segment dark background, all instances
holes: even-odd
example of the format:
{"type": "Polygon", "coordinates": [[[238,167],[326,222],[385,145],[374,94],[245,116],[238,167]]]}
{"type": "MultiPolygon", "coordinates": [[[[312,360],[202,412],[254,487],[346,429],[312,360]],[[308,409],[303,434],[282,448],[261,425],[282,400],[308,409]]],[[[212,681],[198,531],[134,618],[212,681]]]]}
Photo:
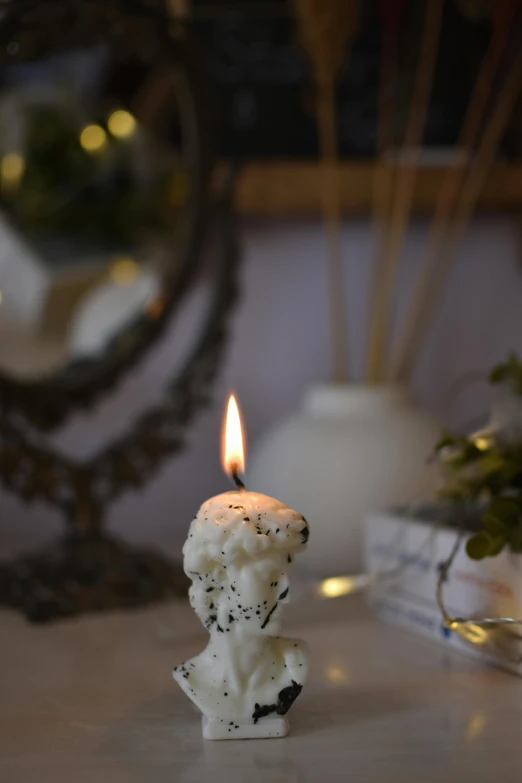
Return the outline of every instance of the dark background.
{"type": "MultiPolygon", "coordinates": [[[[311,72],[306,57],[300,48],[290,1],[277,0],[261,3],[257,0],[226,3],[216,0],[193,0],[190,28],[201,48],[220,105],[222,150],[226,154],[244,158],[283,157],[305,158],[317,156],[317,140],[311,72]]],[[[447,146],[455,143],[471,91],[491,34],[491,22],[487,15],[472,13],[465,2],[446,0],[437,67],[424,141],[427,146],[447,146]]],[[[377,119],[380,66],[381,26],[375,2],[362,2],[357,34],[341,71],[338,93],[338,129],[341,156],[353,158],[369,158],[376,154],[377,119]]],[[[405,6],[399,50],[399,82],[396,117],[396,142],[400,143],[415,72],[425,4],[418,0],[409,0],[405,6]]],[[[503,146],[504,153],[517,157],[520,147],[509,131],[503,146]]]]}

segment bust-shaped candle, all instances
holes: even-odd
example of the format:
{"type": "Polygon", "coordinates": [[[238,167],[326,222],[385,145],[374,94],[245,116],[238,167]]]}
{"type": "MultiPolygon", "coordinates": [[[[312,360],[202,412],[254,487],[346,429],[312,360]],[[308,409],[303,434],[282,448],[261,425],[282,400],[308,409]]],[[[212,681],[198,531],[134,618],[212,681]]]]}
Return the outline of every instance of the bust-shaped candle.
{"type": "Polygon", "coordinates": [[[203,714],[203,736],[208,739],[227,739],[284,736],[289,728],[285,715],[301,691],[307,675],[309,652],[305,642],[278,636],[282,606],[289,598],[288,572],[296,554],[305,548],[309,533],[307,521],[302,516],[275,499],[253,492],[243,490],[223,493],[205,502],[193,521],[183,550],[185,571],[193,582],[189,592],[191,605],[211,635],[204,652],[174,668],[174,678],[203,714]]]}

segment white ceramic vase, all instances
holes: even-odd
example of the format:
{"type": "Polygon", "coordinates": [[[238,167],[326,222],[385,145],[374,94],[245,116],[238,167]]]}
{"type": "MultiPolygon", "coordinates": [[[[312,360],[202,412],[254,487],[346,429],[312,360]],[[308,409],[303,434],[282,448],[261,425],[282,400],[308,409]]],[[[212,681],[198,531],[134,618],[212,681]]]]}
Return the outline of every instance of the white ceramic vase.
{"type": "Polygon", "coordinates": [[[362,523],[367,513],[400,504],[433,498],[437,482],[436,466],[428,461],[442,429],[433,418],[419,410],[403,390],[386,386],[316,386],[306,394],[303,406],[287,419],[279,423],[258,443],[249,460],[247,483],[251,489],[277,497],[306,516],[311,524],[310,544],[301,564],[309,573],[319,577],[357,572],[362,569],[362,523]]]}

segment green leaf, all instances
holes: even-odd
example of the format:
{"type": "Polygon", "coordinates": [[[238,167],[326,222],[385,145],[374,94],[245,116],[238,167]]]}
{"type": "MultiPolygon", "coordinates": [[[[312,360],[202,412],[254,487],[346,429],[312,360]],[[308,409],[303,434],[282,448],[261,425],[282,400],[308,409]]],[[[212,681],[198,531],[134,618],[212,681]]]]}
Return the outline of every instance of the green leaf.
{"type": "Polygon", "coordinates": [[[521,505],[519,499],[508,497],[497,497],[492,500],[486,512],[485,513],[489,516],[493,516],[501,520],[507,525],[514,525],[518,523],[521,512],[521,505]]]}
{"type": "Polygon", "coordinates": [[[509,545],[512,551],[518,553],[522,552],[522,525],[519,524],[515,527],[514,527],[508,531],[508,539],[509,545]]]}
{"type": "Polygon", "coordinates": [[[488,512],[483,515],[481,520],[484,528],[487,533],[491,536],[506,535],[507,527],[503,520],[492,514],[488,512]]]}
{"type": "Polygon", "coordinates": [[[492,384],[498,384],[508,382],[512,390],[517,394],[522,394],[522,364],[515,353],[510,353],[505,362],[497,365],[490,371],[489,379],[492,384]]]}
{"type": "Polygon", "coordinates": [[[490,543],[487,534],[483,532],[481,532],[469,538],[466,544],[466,550],[469,557],[474,560],[483,560],[489,553],[490,543]]]}
{"type": "Polygon", "coordinates": [[[437,443],[435,447],[435,451],[439,451],[450,446],[454,446],[458,444],[461,440],[459,437],[448,431],[444,431],[440,439],[437,443]]]}
{"type": "Polygon", "coordinates": [[[488,536],[489,540],[489,547],[487,555],[491,557],[498,555],[502,550],[507,543],[507,537],[506,533],[500,534],[494,536],[490,535],[488,536]]]}
{"type": "Polygon", "coordinates": [[[492,369],[489,375],[489,380],[492,384],[496,384],[500,383],[506,379],[506,368],[502,365],[498,365],[492,369]]]}

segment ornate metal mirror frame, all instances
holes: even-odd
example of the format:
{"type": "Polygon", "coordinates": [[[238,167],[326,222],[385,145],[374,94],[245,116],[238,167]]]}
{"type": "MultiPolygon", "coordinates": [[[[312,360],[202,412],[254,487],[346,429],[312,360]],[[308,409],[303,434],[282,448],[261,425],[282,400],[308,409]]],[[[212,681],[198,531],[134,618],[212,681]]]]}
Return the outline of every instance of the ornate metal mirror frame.
{"type": "Polygon", "coordinates": [[[0,23],[0,60],[33,60],[76,46],[85,46],[101,36],[119,51],[148,58],[152,53],[172,72],[183,107],[183,123],[190,155],[191,177],[184,223],[185,230],[175,276],[165,278],[162,294],[152,311],[139,316],[101,359],[67,367],[53,377],[26,383],[0,374],[0,478],[6,488],[29,502],[42,500],[62,510],[68,522],[65,536],[54,545],[0,567],[0,602],[18,608],[35,622],[87,611],[135,606],[185,590],[185,579],[179,568],[155,553],[134,549],[104,532],[102,515],[107,504],[126,490],[139,487],[151,477],[162,462],[182,447],[185,427],[208,398],[226,336],[226,320],[235,296],[235,275],[238,256],[230,203],[231,177],[219,202],[211,205],[206,197],[210,158],[206,137],[205,100],[199,72],[183,30],[164,13],[159,3],[102,0],[86,3],[67,0],[3,4],[0,23]],[[210,218],[219,231],[219,258],[214,263],[214,288],[213,299],[201,335],[184,367],[167,389],[162,404],[139,417],[124,435],[85,462],[76,461],[44,446],[34,430],[50,430],[63,422],[73,411],[90,406],[105,393],[149,350],[177,309],[199,267],[202,243],[210,218]]]}

